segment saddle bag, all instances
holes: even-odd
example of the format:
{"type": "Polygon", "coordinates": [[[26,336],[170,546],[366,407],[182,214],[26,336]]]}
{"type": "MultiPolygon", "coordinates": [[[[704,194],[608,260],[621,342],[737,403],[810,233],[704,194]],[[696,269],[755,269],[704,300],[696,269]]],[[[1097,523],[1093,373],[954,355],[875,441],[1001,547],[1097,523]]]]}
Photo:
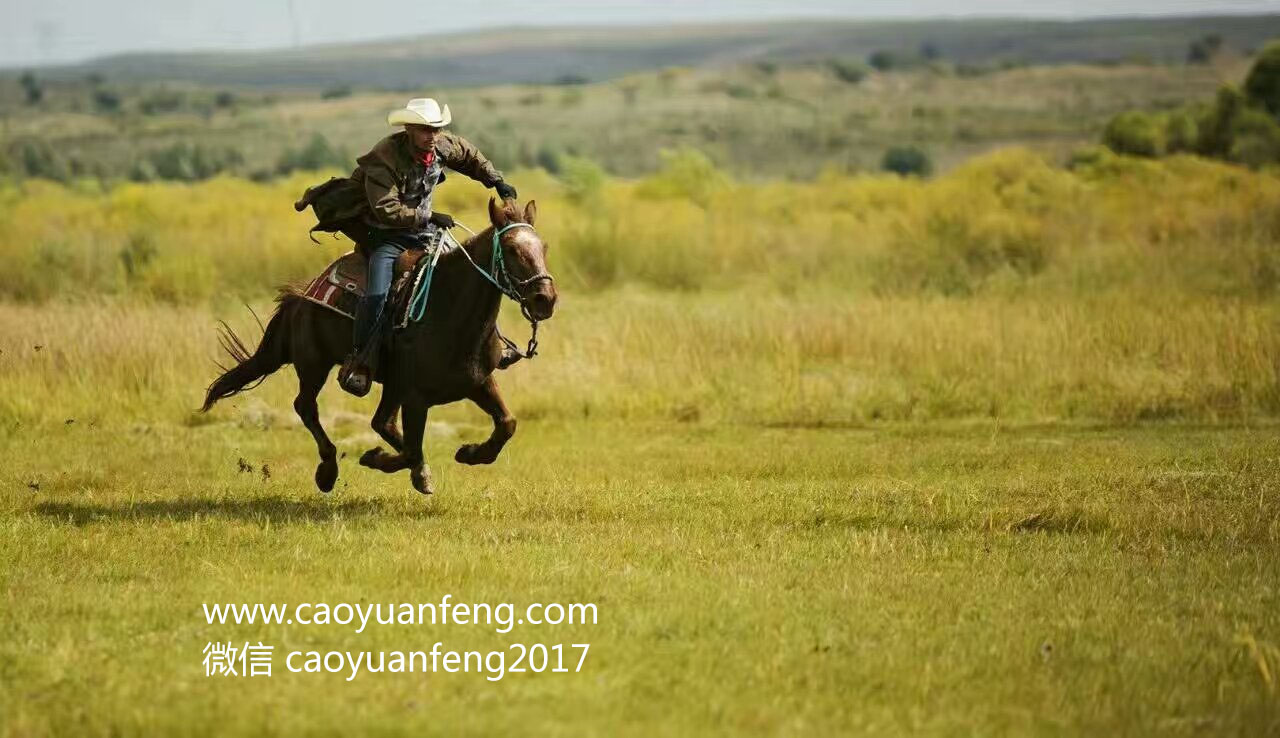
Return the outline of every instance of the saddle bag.
{"type": "Polygon", "coordinates": [[[308,188],[294,205],[296,211],[301,212],[310,206],[318,222],[309,230],[343,234],[357,244],[363,244],[367,238],[369,229],[363,218],[367,205],[363,186],[349,178],[332,177],[326,182],[308,188]]]}

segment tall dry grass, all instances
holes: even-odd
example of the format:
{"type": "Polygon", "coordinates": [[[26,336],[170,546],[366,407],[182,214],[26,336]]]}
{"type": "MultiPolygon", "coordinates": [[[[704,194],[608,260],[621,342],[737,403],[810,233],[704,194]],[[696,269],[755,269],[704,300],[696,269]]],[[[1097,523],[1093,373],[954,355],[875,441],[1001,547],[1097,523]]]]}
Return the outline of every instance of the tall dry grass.
{"type": "MultiPolygon", "coordinates": [[[[1018,421],[1183,419],[1246,421],[1280,414],[1280,307],[1232,298],[1193,298],[1151,305],[1119,296],[1075,300],[978,297],[968,299],[877,297],[857,298],[758,296],[742,292],[696,295],[627,288],[596,295],[567,294],[559,314],[542,329],[543,356],[499,376],[514,411],[525,418],[626,417],[778,424],[850,424],[971,417],[1018,421]]],[[[293,422],[289,403],[297,387],[290,370],[206,418],[192,414],[216,370],[215,318],[227,315],[249,337],[257,331],[247,312],[110,303],[7,305],[0,314],[0,423],[159,421],[185,423],[232,420],[255,423],[293,422]]],[[[322,402],[327,413],[369,414],[371,406],[329,390],[322,402]]],[[[477,410],[455,409],[434,417],[483,422],[477,410]]],[[[518,317],[508,314],[506,324],[519,335],[518,317]]]]}
{"type": "MultiPolygon", "coordinates": [[[[583,162],[561,183],[535,171],[514,178],[540,205],[539,230],[551,245],[550,260],[564,293],[560,314],[546,326],[543,359],[502,376],[516,408],[527,417],[611,415],[776,423],[846,423],[962,417],[1014,419],[1252,419],[1280,413],[1277,283],[1280,278],[1280,178],[1189,158],[1145,162],[1098,155],[1062,170],[1025,151],[992,154],[935,181],[830,176],[810,184],[741,184],[716,172],[696,153],[672,156],[665,171],[639,183],[608,180],[583,162]]],[[[238,301],[249,300],[265,312],[273,286],[315,274],[346,242],[307,242],[308,219],[288,206],[312,175],[270,185],[222,179],[199,185],[130,185],[107,191],[34,182],[0,191],[0,368],[0,421],[40,422],[87,415],[188,421],[213,370],[215,319],[232,318],[242,328],[254,328],[238,301]]],[[[485,193],[466,183],[449,183],[438,206],[478,226],[485,193]]],[[[278,378],[241,404],[288,409],[291,382],[278,378]]],[[[329,406],[365,414],[368,408],[334,397],[329,406]]]]}

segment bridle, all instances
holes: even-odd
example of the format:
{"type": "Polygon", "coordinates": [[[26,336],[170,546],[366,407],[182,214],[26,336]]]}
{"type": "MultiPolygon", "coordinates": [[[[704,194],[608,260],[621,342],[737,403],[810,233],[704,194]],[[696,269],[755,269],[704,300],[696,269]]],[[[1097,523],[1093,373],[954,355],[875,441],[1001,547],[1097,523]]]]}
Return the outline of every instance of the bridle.
{"type": "MultiPolygon", "coordinates": [[[[525,351],[521,352],[515,343],[503,336],[495,324],[495,331],[500,340],[512,351],[522,359],[533,358],[536,354],[538,321],[530,314],[523,291],[528,286],[544,280],[554,284],[554,279],[548,272],[542,271],[522,280],[515,280],[507,269],[501,246],[501,236],[508,231],[521,227],[533,229],[532,224],[516,222],[495,229],[492,239],[491,273],[479,265],[471,256],[465,247],[458,248],[476,271],[499,290],[503,294],[515,301],[520,307],[522,315],[531,324],[531,336],[525,351]]],[[[459,223],[462,228],[475,236],[475,232],[459,223]]]]}

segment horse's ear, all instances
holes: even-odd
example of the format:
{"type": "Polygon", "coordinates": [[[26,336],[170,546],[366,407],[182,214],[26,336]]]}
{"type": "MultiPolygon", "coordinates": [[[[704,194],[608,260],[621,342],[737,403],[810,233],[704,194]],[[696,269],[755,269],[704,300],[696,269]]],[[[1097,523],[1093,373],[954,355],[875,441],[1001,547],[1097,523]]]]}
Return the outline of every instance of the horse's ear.
{"type": "Polygon", "coordinates": [[[507,224],[507,218],[504,206],[499,206],[495,198],[491,197],[488,206],[490,221],[493,226],[500,228],[507,224]]]}
{"type": "Polygon", "coordinates": [[[526,205],[524,211],[524,221],[530,225],[534,225],[537,211],[535,201],[531,199],[526,205]]]}

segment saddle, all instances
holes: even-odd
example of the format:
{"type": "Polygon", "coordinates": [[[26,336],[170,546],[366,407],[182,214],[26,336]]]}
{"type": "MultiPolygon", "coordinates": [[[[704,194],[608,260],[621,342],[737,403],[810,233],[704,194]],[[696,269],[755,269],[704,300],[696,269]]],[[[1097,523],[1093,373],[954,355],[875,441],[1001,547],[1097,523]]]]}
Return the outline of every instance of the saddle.
{"type": "MultiPolygon", "coordinates": [[[[310,282],[307,288],[299,293],[302,298],[343,315],[353,320],[359,300],[367,293],[367,258],[361,251],[351,251],[339,257],[310,282]]],[[[394,266],[392,284],[387,307],[396,326],[402,325],[402,315],[406,312],[420,266],[426,266],[424,259],[431,251],[423,248],[410,248],[399,255],[394,266]]],[[[443,243],[440,248],[448,248],[443,243]]]]}

